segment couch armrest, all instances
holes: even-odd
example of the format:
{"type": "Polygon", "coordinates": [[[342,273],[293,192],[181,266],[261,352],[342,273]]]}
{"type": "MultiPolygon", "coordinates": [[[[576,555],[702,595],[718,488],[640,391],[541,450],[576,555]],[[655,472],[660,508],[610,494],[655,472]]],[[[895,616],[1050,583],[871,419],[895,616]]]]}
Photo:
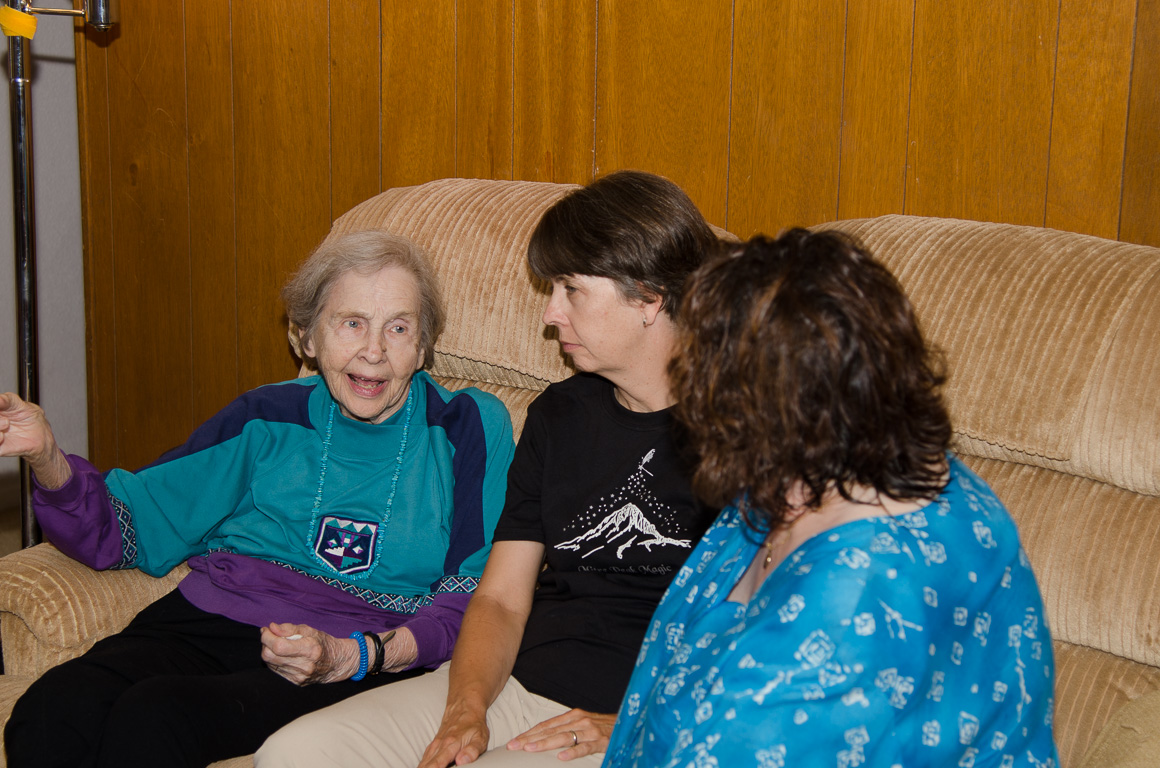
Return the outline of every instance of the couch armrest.
{"type": "Polygon", "coordinates": [[[65,556],[50,544],[43,544],[0,558],[0,637],[6,674],[37,677],[50,667],[84,653],[99,639],[121,630],[141,609],[173,589],[189,569],[183,564],[159,579],[135,570],[98,572],[65,556]]]}

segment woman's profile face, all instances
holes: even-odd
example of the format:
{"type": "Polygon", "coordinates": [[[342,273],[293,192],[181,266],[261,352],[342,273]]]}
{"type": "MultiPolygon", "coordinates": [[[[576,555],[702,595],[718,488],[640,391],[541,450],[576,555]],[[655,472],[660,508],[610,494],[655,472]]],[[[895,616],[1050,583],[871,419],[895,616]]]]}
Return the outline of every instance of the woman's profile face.
{"type": "Polygon", "coordinates": [[[571,358],[576,369],[607,376],[633,367],[638,335],[643,329],[642,302],[624,299],[614,280],[609,278],[581,275],[569,275],[553,279],[551,296],[542,318],[545,324],[556,328],[562,351],[571,358]]]}
{"type": "Polygon", "coordinates": [[[335,282],[321,313],[318,326],[312,337],[303,341],[303,350],[316,359],[319,371],[343,414],[349,418],[379,424],[395,413],[405,402],[413,374],[422,367],[423,357],[419,348],[420,329],[419,324],[420,296],[417,281],[406,269],[391,266],[370,275],[348,272],[335,282]]]}

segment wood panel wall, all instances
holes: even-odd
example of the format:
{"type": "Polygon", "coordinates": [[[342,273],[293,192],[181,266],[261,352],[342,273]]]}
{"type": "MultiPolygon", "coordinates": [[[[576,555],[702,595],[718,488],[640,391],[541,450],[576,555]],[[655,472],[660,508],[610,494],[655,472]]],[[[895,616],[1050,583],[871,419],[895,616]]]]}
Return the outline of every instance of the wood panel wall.
{"type": "Polygon", "coordinates": [[[626,166],[658,172],[683,185],[712,222],[743,236],[836,219],[902,213],[1030,224],[1160,245],[1160,0],[609,0],[184,0],[122,0],[122,22],[111,34],[79,33],[78,66],[90,352],[91,457],[101,467],[140,465],[174,444],[241,390],[294,375],[277,298],[278,287],[344,210],[383,189],[451,176],[579,182],[626,166]]]}

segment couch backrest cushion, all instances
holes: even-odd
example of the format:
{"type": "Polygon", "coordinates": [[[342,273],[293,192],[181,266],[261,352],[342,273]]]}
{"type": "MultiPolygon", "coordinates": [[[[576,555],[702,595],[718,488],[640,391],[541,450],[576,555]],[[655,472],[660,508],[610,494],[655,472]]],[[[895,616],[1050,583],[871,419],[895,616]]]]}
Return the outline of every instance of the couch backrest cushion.
{"type": "Polygon", "coordinates": [[[1155,383],[1160,376],[1160,249],[1032,227],[903,216],[886,216],[875,219],[846,221],[829,225],[859,237],[895,272],[920,312],[928,338],[951,353],[952,377],[946,392],[958,440],[972,444],[972,452],[1062,471],[1149,495],[1160,495],[1160,401],[1155,383]]]}

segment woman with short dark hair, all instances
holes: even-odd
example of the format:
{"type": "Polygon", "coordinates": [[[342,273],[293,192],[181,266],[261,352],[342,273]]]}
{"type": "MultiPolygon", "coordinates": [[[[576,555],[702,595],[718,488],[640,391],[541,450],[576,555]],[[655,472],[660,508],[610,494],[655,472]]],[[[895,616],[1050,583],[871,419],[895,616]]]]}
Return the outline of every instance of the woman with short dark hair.
{"type": "Polygon", "coordinates": [[[666,372],[679,333],[674,315],[687,276],[716,245],[716,237],[687,196],[674,183],[644,172],[614,173],[563,197],[547,211],[530,239],[529,262],[534,273],[552,285],[543,318],[580,374],[550,386],[531,404],[509,476],[506,501],[484,577],[469,606],[451,664],[391,691],[372,692],[301,719],[275,734],[255,757],[259,768],[329,764],[386,768],[444,768],[451,763],[558,765],[561,759],[598,766],[642,638],[657,601],[713,516],[693,498],[670,418],[674,395],[666,372]]]}
{"type": "Polygon", "coordinates": [[[1059,764],[1051,734],[1053,683],[1052,647],[1040,594],[1012,519],[988,486],[948,450],[952,430],[940,393],[945,378],[940,357],[925,344],[910,303],[892,275],[857,244],[837,233],[792,230],[776,240],[757,237],[698,270],[690,280],[682,308],[681,349],[670,370],[679,401],[676,412],[699,456],[693,486],[706,500],[729,504],[682,568],[650,624],[605,760],[606,768],[669,766],[990,766],[1039,768],[1059,764]]]}

